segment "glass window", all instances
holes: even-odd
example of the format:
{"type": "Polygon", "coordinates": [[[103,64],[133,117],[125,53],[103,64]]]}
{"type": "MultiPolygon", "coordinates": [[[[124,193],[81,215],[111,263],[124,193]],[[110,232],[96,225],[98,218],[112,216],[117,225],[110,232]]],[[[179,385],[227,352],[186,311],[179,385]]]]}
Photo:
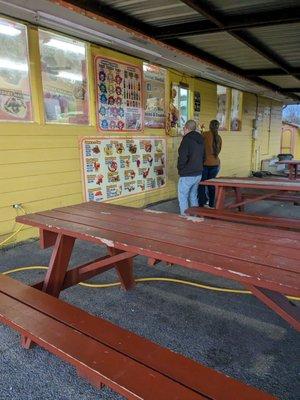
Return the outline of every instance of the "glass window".
{"type": "Polygon", "coordinates": [[[87,74],[86,49],[86,45],[82,42],[46,31],[39,30],[40,49],[44,100],[45,114],[46,122],[54,123],[77,124],[89,124],[88,101],[87,74]]]}
{"type": "Polygon", "coordinates": [[[32,121],[33,117],[32,112],[29,73],[27,37],[27,29],[25,25],[4,19],[0,17],[0,120],[5,121],[32,121]]]}
{"type": "Polygon", "coordinates": [[[227,130],[228,128],[228,90],[227,88],[223,86],[217,85],[217,114],[216,119],[219,121],[220,125],[219,129],[222,130],[227,130]]]}
{"type": "Polygon", "coordinates": [[[180,116],[180,120],[179,125],[180,123],[180,128],[183,128],[188,119],[188,104],[189,90],[185,88],[181,87],[179,87],[179,104],[180,116]]]}

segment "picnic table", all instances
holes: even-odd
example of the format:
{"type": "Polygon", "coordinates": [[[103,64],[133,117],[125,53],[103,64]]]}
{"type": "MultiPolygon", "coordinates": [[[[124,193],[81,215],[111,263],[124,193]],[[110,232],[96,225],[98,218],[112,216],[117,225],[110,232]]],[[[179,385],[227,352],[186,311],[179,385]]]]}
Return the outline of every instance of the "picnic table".
{"type": "Polygon", "coordinates": [[[280,230],[223,221],[180,216],[174,214],[146,209],[144,210],[104,203],[90,202],[17,217],[18,222],[40,228],[40,242],[43,249],[54,245],[49,267],[43,281],[33,286],[53,296],[59,297],[60,291],[112,268],[116,268],[123,287],[127,289],[133,288],[135,284],[133,273],[133,257],[140,255],[148,257],[150,265],[154,265],[159,260],[240,282],[246,287],[259,299],[283,318],[296,329],[300,331],[300,319],[299,308],[290,302],[284,295],[300,296],[300,250],[299,233],[290,231],[283,232],[280,230]],[[106,256],[68,270],[69,262],[76,238],[82,240],[106,246],[107,250],[106,256]]]}
{"type": "Polygon", "coordinates": [[[300,181],[293,180],[273,179],[265,179],[261,178],[257,179],[253,178],[223,178],[222,177],[199,182],[203,185],[211,185],[216,187],[216,209],[225,209],[237,208],[241,209],[246,204],[262,200],[270,199],[271,200],[293,201],[295,203],[300,202],[300,197],[297,192],[300,192],[300,181]],[[235,193],[235,201],[225,205],[225,197],[228,189],[232,189],[235,193]],[[243,189],[255,189],[260,191],[262,190],[265,192],[249,196],[244,196],[242,192],[243,189]]]}
{"type": "Polygon", "coordinates": [[[300,164],[300,160],[281,160],[283,161],[278,161],[277,164],[284,164],[288,165],[289,173],[289,178],[290,180],[294,180],[297,179],[298,173],[298,167],[300,164]]]}

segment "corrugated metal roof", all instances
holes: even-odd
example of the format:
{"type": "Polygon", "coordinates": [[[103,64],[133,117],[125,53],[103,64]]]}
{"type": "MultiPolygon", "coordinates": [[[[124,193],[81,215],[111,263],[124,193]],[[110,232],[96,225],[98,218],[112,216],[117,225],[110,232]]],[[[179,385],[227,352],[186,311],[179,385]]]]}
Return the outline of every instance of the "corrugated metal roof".
{"type": "Polygon", "coordinates": [[[211,3],[219,10],[223,12],[227,15],[235,15],[255,13],[263,12],[265,11],[285,9],[294,6],[299,6],[299,0],[246,0],[213,0],[211,3]]]}
{"type": "Polygon", "coordinates": [[[102,2],[144,22],[158,27],[163,26],[204,20],[205,18],[200,15],[195,10],[178,0],[151,0],[153,1],[145,0],[104,0],[102,2]]]}
{"type": "Polygon", "coordinates": [[[280,86],[284,88],[290,88],[299,87],[299,80],[291,76],[269,76],[263,78],[270,82],[280,86]]]}
{"type": "Polygon", "coordinates": [[[300,23],[294,23],[287,25],[280,25],[249,29],[250,34],[251,33],[271,49],[283,58],[293,67],[300,67],[300,23]]]}
{"type": "Polygon", "coordinates": [[[241,68],[249,69],[260,68],[270,68],[274,66],[273,64],[229,34],[225,32],[219,32],[219,33],[199,35],[183,38],[187,43],[192,44],[199,48],[241,68]]]}

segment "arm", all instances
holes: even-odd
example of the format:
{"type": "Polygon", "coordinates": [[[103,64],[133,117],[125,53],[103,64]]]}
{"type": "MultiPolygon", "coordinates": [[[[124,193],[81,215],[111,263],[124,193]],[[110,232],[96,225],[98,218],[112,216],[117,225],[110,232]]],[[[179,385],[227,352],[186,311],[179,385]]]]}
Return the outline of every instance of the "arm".
{"type": "Polygon", "coordinates": [[[189,154],[188,143],[183,139],[179,147],[178,152],[178,156],[177,169],[180,170],[187,164],[189,158],[189,154]]]}

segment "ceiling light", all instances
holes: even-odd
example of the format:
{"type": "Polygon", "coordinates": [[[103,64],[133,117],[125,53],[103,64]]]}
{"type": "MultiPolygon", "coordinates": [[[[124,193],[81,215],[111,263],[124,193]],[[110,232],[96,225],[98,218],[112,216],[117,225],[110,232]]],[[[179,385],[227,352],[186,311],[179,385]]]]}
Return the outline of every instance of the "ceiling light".
{"type": "Polygon", "coordinates": [[[51,38],[49,41],[50,42],[44,42],[43,45],[44,45],[55,48],[60,50],[72,52],[78,54],[86,55],[85,54],[85,47],[86,46],[72,43],[68,42],[70,41],[65,41],[51,38]]]}
{"type": "Polygon", "coordinates": [[[58,73],[58,77],[63,78],[68,80],[82,82],[83,80],[82,76],[78,74],[71,73],[66,71],[61,71],[58,73]]]}
{"type": "Polygon", "coordinates": [[[15,28],[11,25],[10,24],[2,23],[0,21],[0,34],[6,35],[9,36],[19,36],[17,35],[21,34],[21,30],[15,28]]]}
{"type": "Polygon", "coordinates": [[[4,69],[22,71],[28,71],[28,65],[24,63],[17,63],[13,61],[6,59],[0,59],[0,69],[4,69]]]}

